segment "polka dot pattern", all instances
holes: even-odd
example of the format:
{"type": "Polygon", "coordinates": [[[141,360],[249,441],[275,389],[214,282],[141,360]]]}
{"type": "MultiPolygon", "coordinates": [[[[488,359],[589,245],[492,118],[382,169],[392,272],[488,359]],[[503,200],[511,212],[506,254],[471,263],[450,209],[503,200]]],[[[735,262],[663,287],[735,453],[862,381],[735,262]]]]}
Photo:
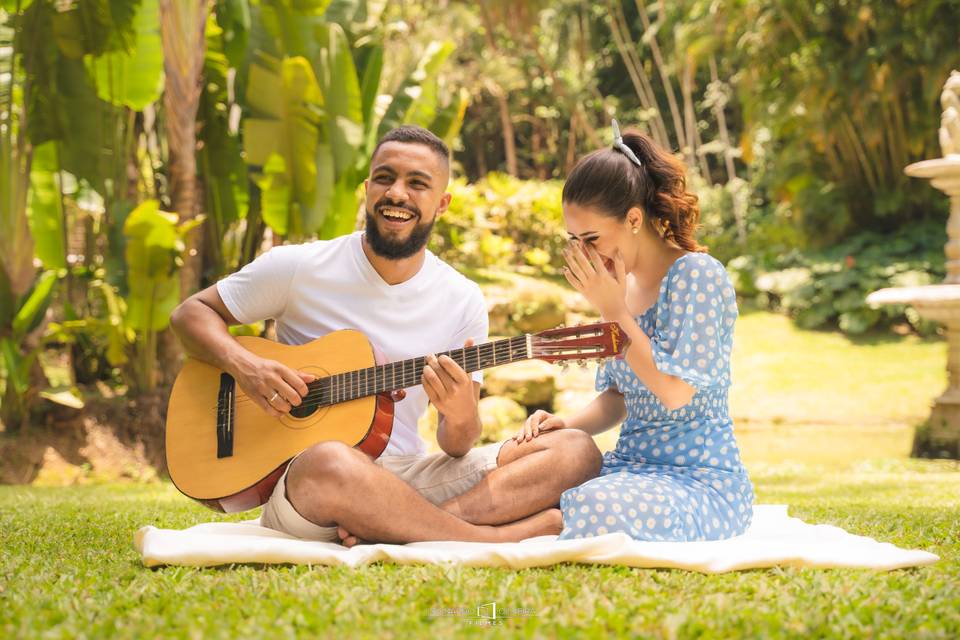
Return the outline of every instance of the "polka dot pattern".
{"type": "Polygon", "coordinates": [[[615,386],[624,396],[627,412],[615,450],[605,454],[600,476],[563,494],[560,501],[565,525],[560,538],[578,538],[619,531],[639,540],[683,541],[723,539],[744,533],[752,518],[753,489],[739,456],[728,408],[733,327],[738,314],[734,291],[723,265],[709,255],[692,253],[679,258],[668,271],[662,283],[657,303],[636,319],[642,330],[650,336],[656,368],[687,381],[696,391],[690,403],[672,412],[661,404],[623,360],[616,360],[599,368],[596,385],[599,392],[615,386]]]}

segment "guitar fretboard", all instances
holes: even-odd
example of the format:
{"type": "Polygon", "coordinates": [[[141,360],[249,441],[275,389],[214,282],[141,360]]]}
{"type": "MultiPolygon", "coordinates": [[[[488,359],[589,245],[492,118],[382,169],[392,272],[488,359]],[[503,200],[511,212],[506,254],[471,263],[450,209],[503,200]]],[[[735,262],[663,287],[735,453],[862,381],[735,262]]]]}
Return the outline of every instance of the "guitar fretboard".
{"type": "MultiPolygon", "coordinates": [[[[320,406],[340,403],[368,396],[420,385],[426,360],[424,356],[410,359],[333,375],[316,380],[308,385],[309,391],[302,406],[320,406]]],[[[447,355],[468,373],[491,367],[529,359],[527,336],[509,338],[435,354],[436,356],[447,355]]]]}

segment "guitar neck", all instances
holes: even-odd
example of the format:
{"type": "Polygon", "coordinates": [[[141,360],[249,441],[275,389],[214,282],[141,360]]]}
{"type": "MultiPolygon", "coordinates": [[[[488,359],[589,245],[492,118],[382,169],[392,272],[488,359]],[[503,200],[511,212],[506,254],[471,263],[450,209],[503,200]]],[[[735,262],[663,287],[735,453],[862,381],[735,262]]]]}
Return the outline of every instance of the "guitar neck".
{"type": "MultiPolygon", "coordinates": [[[[426,357],[423,356],[372,367],[345,372],[322,378],[309,384],[308,398],[320,405],[334,404],[420,385],[426,357]]],[[[468,373],[531,358],[530,336],[522,335],[514,337],[435,354],[436,356],[447,355],[468,373]]]]}

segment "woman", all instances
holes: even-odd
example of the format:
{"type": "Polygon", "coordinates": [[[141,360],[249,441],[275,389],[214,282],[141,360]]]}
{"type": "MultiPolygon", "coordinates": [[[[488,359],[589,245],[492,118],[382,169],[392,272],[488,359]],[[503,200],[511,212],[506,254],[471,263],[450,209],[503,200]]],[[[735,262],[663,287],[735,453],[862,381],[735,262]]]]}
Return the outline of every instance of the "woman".
{"type": "Polygon", "coordinates": [[[548,430],[574,427],[595,435],[623,421],[616,449],[605,454],[600,476],[561,495],[564,529],[560,538],[577,538],[621,531],[638,540],[690,541],[723,539],[744,533],[752,518],[753,489],[739,456],[728,408],[731,351],[737,308],[734,291],[724,267],[693,239],[699,217],[697,197],[686,190],[684,166],[642,134],[621,135],[614,120],[615,148],[596,151],[579,161],[563,187],[563,216],[572,243],[564,250],[566,279],[609,321],[617,321],[632,341],[624,358],[601,366],[596,377],[597,398],[573,416],[561,417],[537,410],[514,439],[529,440],[548,430]]]}

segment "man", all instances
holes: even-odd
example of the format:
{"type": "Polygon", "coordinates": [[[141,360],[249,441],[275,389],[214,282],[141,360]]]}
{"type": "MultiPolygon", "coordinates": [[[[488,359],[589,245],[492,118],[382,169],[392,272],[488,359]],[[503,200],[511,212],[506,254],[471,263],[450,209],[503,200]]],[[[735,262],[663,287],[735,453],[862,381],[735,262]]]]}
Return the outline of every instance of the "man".
{"type": "MultiPolygon", "coordinates": [[[[312,377],[248,352],[231,337],[227,326],[275,317],[279,341],[298,345],[339,329],[358,328],[392,361],[450,350],[487,339],[488,319],[480,288],[425,249],[434,222],[449,206],[449,151],[443,142],[424,128],[404,126],[387,133],[374,149],[366,190],[366,230],[339,239],[273,248],[240,271],[187,299],[172,315],[172,326],[190,353],[231,374],[246,394],[275,417],[300,404],[312,377]]],[[[469,375],[450,358],[429,356],[423,371],[422,386],[412,387],[397,405],[392,435],[385,453],[376,460],[339,442],[322,442],[294,458],[263,510],[261,524],[298,537],[353,545],[362,540],[400,543],[430,540],[507,541],[560,532],[559,494],[597,475],[602,458],[591,438],[579,430],[554,430],[528,442],[509,441],[471,449],[482,430],[477,407],[482,373],[469,375]],[[427,455],[416,425],[429,400],[441,414],[436,438],[443,453],[427,455]]]]}

